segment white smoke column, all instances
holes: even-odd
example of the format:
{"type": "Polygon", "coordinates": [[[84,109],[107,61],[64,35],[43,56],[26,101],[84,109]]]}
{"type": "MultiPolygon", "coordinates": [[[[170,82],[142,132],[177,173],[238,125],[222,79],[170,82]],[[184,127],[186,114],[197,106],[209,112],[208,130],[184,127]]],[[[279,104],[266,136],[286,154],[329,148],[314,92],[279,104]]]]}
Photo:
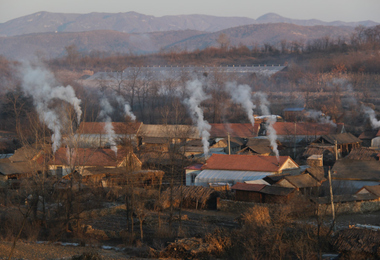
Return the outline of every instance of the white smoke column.
{"type": "Polygon", "coordinates": [[[380,128],[380,121],[378,120],[377,120],[375,111],[371,108],[363,105],[362,108],[363,110],[366,114],[369,117],[372,128],[375,129],[380,128]]]}
{"type": "Polygon", "coordinates": [[[21,72],[22,78],[22,90],[28,95],[32,96],[34,105],[39,116],[41,122],[45,124],[53,133],[51,138],[53,143],[52,148],[54,154],[60,145],[61,139],[62,122],[64,119],[50,106],[55,98],[66,102],[72,105],[76,111],[78,123],[79,124],[82,112],[80,106],[81,100],[76,97],[75,92],[71,86],[56,86],[55,80],[52,74],[42,67],[33,67],[28,64],[24,64],[21,72]]]}
{"type": "Polygon", "coordinates": [[[276,141],[277,139],[277,135],[273,125],[276,122],[277,118],[275,115],[271,115],[270,113],[269,106],[270,104],[265,93],[263,93],[259,92],[254,95],[260,99],[260,108],[263,115],[267,117],[266,125],[267,129],[268,137],[270,141],[270,144],[274,153],[275,153],[277,160],[278,161],[279,161],[279,157],[278,146],[276,141]]]}
{"type": "Polygon", "coordinates": [[[230,82],[226,83],[226,89],[229,93],[230,94],[233,101],[235,103],[241,104],[243,108],[244,108],[251,123],[253,127],[255,119],[254,121],[253,111],[256,107],[251,100],[251,88],[247,85],[237,85],[236,82],[230,82]]]}
{"type": "Polygon", "coordinates": [[[117,154],[117,148],[115,140],[115,132],[113,128],[112,121],[110,114],[112,114],[114,110],[112,106],[110,104],[107,98],[103,97],[100,101],[100,106],[102,110],[101,111],[99,115],[100,119],[105,122],[105,124],[104,129],[107,135],[107,139],[108,139],[112,150],[117,154]]]}
{"type": "Polygon", "coordinates": [[[335,127],[336,127],[336,125],[331,119],[329,116],[325,116],[321,111],[311,110],[307,110],[307,117],[311,118],[321,123],[325,124],[329,124],[335,127]]]}
{"type": "Polygon", "coordinates": [[[120,106],[124,106],[124,112],[125,116],[129,116],[133,122],[134,121],[136,120],[136,117],[131,110],[131,108],[129,104],[123,97],[119,96],[117,96],[116,99],[120,106]]]}
{"type": "Polygon", "coordinates": [[[202,83],[198,80],[193,80],[195,81],[187,82],[186,86],[186,90],[190,97],[183,102],[188,106],[193,122],[197,124],[198,131],[202,138],[203,148],[205,156],[207,156],[209,152],[209,142],[208,142],[210,135],[209,131],[211,130],[211,126],[204,118],[203,110],[201,109],[200,104],[203,101],[209,98],[209,96],[205,94],[202,87],[202,83]]]}

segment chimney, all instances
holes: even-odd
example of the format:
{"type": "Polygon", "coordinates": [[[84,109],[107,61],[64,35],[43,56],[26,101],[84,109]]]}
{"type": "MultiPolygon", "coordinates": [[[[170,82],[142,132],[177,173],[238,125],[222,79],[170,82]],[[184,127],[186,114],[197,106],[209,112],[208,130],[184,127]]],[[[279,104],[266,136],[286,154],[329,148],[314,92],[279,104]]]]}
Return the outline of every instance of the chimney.
{"type": "Polygon", "coordinates": [[[338,159],[338,151],[337,144],[337,140],[335,140],[334,142],[335,146],[334,144],[335,158],[337,162],[338,159]]]}

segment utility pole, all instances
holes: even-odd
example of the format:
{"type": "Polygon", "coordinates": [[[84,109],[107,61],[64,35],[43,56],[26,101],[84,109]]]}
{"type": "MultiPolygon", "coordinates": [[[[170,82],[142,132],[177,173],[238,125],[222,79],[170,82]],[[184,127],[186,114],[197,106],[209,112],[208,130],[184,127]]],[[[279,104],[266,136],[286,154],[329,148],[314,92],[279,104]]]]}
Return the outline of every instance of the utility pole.
{"type": "Polygon", "coordinates": [[[230,140],[230,134],[231,133],[227,132],[228,138],[228,154],[231,155],[231,151],[230,140]]]}
{"type": "Polygon", "coordinates": [[[333,224],[332,222],[333,228],[334,233],[335,231],[335,210],[333,198],[332,181],[331,176],[331,172],[330,167],[328,172],[329,184],[330,192],[331,204],[333,220],[333,224]]]}
{"type": "Polygon", "coordinates": [[[335,156],[336,162],[338,159],[338,151],[337,144],[337,140],[334,141],[334,146],[335,156]]]}

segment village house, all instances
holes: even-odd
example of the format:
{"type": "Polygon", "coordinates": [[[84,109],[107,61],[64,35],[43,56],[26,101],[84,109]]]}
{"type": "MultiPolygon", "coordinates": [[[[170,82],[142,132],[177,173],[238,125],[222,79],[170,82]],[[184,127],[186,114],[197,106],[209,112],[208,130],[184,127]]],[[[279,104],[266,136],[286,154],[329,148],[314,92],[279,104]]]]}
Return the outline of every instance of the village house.
{"type": "Polygon", "coordinates": [[[199,163],[197,164],[196,164],[189,166],[185,168],[186,182],[186,186],[194,186],[195,184],[195,180],[196,176],[202,171],[201,167],[202,169],[203,164],[199,163]]]}
{"type": "Polygon", "coordinates": [[[74,144],[75,147],[86,148],[108,148],[112,145],[111,138],[113,138],[116,144],[120,144],[126,141],[134,143],[136,145],[137,141],[136,137],[140,129],[143,124],[140,122],[112,122],[108,123],[102,122],[82,122],[77,130],[76,135],[79,139],[76,144],[74,144]],[[110,136],[106,129],[106,124],[110,124],[114,132],[114,136],[110,136]]]}
{"type": "Polygon", "coordinates": [[[262,184],[237,183],[230,188],[235,192],[235,200],[240,201],[252,202],[259,203],[284,203],[292,199],[297,194],[296,189],[291,187],[271,186],[262,184]]]}
{"type": "Polygon", "coordinates": [[[233,185],[238,182],[242,182],[256,180],[260,180],[269,175],[284,173],[284,172],[298,170],[299,166],[288,156],[279,156],[278,161],[276,156],[245,155],[231,155],[213,154],[202,167],[202,171],[195,177],[195,186],[209,186],[210,183],[228,183],[233,185]]]}
{"type": "Polygon", "coordinates": [[[377,131],[379,132],[377,132],[375,137],[371,140],[371,147],[378,148],[380,148],[380,130],[377,131]]]}
{"type": "MultiPolygon", "coordinates": [[[[307,144],[323,135],[327,135],[341,133],[345,133],[344,125],[342,124],[332,125],[334,124],[307,123],[309,122],[277,122],[273,124],[273,127],[276,132],[277,140],[287,146],[292,147],[300,143],[304,143],[307,144]]],[[[266,123],[262,122],[260,126],[259,132],[259,136],[264,136],[268,135],[266,123]]]]}
{"type": "Polygon", "coordinates": [[[143,124],[138,132],[139,146],[140,148],[146,151],[151,151],[168,152],[170,148],[175,145],[179,147],[183,145],[192,140],[199,140],[200,136],[197,127],[190,125],[161,125],[143,124]]]}
{"type": "Polygon", "coordinates": [[[128,167],[132,170],[141,169],[142,163],[132,151],[127,152],[125,149],[119,149],[116,154],[115,151],[111,149],[89,148],[61,148],[57,150],[52,159],[48,164],[49,170],[53,175],[64,176],[75,171],[82,175],[85,169],[95,167],[111,168],[128,167]]]}
{"type": "Polygon", "coordinates": [[[334,152],[338,154],[337,158],[340,158],[345,156],[351,152],[352,150],[357,149],[361,147],[361,140],[350,133],[341,133],[339,134],[323,135],[318,138],[314,141],[313,140],[312,145],[316,145],[320,147],[327,146],[331,148],[332,145],[334,148],[334,152]]]}
{"type": "Polygon", "coordinates": [[[288,122],[296,122],[303,121],[305,117],[305,108],[301,107],[296,107],[298,108],[287,108],[283,109],[284,120],[288,122]]]}
{"type": "MultiPolygon", "coordinates": [[[[241,154],[262,155],[274,155],[272,149],[269,138],[264,137],[260,137],[256,138],[249,138],[244,146],[244,148],[237,152],[237,154],[241,154]]],[[[279,150],[281,150],[282,146],[280,142],[276,141],[279,150]]]]}
{"type": "Polygon", "coordinates": [[[36,148],[30,147],[23,147],[16,150],[14,154],[8,158],[0,159],[0,177],[2,181],[11,180],[18,180],[30,177],[36,174],[39,174],[43,172],[45,168],[44,161],[45,154],[48,153],[48,148],[40,147],[36,148]]]}
{"type": "MultiPolygon", "coordinates": [[[[375,139],[379,131],[378,130],[368,129],[366,130],[360,134],[358,138],[362,141],[362,146],[365,147],[372,147],[372,140],[377,140],[375,139]]],[[[377,143],[377,141],[374,142],[377,143]]],[[[380,134],[379,135],[380,137],[380,134]]]]}
{"type": "Polygon", "coordinates": [[[341,159],[336,162],[332,168],[332,172],[333,186],[340,187],[341,192],[348,193],[352,193],[366,185],[378,185],[380,182],[380,160],[379,162],[380,151],[378,150],[367,148],[361,148],[352,151],[346,158],[341,159]]]}

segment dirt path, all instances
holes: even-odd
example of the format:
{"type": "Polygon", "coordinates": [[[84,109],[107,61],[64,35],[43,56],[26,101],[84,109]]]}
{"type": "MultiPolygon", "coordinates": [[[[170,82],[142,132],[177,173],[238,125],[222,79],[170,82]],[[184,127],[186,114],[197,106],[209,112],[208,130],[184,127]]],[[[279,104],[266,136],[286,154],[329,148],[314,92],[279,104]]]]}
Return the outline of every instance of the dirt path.
{"type": "MultiPolygon", "coordinates": [[[[80,255],[84,253],[89,252],[97,253],[102,256],[103,259],[130,259],[131,257],[122,252],[117,252],[114,250],[106,250],[98,248],[82,247],[69,246],[40,244],[23,242],[18,242],[14,251],[12,259],[71,259],[75,255],[80,255]]],[[[0,259],[7,259],[12,246],[12,242],[0,242],[0,259]]]]}

